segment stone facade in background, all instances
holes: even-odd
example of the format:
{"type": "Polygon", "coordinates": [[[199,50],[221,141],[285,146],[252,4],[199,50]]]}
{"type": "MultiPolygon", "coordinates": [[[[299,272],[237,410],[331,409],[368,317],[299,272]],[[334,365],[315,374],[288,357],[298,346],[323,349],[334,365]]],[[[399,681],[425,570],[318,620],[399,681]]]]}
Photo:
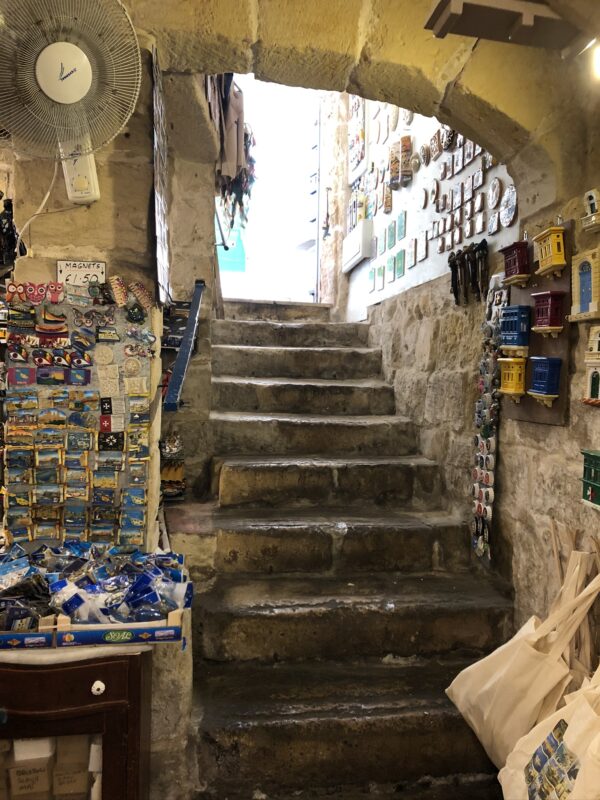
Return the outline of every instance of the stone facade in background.
{"type": "Polygon", "coordinates": [[[342,261],[342,250],[346,226],[345,211],[350,194],[347,178],[347,164],[340,161],[341,155],[347,153],[348,94],[333,92],[326,95],[321,102],[320,197],[321,218],[319,222],[319,233],[321,237],[327,206],[327,187],[331,190],[329,194],[330,236],[322,240],[320,245],[319,302],[334,305],[338,308],[344,308],[347,295],[347,280],[339,274],[338,266],[342,261]]]}

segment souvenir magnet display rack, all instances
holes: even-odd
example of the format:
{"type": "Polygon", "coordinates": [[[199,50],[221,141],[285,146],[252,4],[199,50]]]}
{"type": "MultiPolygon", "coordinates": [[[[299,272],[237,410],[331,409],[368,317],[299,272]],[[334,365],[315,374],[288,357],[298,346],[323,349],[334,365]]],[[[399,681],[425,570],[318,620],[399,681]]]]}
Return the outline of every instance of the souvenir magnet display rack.
{"type": "Polygon", "coordinates": [[[511,285],[511,303],[504,316],[501,347],[503,351],[501,392],[504,396],[501,412],[506,419],[561,426],[566,424],[569,402],[569,386],[568,375],[570,335],[566,315],[571,307],[570,271],[574,224],[570,221],[549,226],[534,238],[533,243],[525,240],[503,249],[507,275],[505,285],[511,285]]]}
{"type": "Polygon", "coordinates": [[[66,285],[54,280],[42,283],[7,280],[5,299],[6,333],[6,395],[4,405],[4,479],[6,502],[4,522],[11,542],[72,539],[144,546],[148,527],[151,408],[151,366],[156,338],[147,325],[155,303],[149,291],[138,281],[128,285],[117,275],[89,283],[78,274],[66,285]]]}
{"type": "Polygon", "coordinates": [[[495,480],[498,456],[499,394],[499,376],[498,359],[500,339],[500,321],[502,309],[508,304],[509,290],[501,286],[500,276],[494,276],[491,281],[486,304],[486,319],[482,326],[483,336],[483,349],[478,381],[479,398],[475,406],[475,424],[477,431],[474,439],[475,451],[472,475],[473,514],[472,527],[472,546],[477,556],[489,563],[491,556],[490,534],[493,516],[493,507],[496,493],[495,480]]]}

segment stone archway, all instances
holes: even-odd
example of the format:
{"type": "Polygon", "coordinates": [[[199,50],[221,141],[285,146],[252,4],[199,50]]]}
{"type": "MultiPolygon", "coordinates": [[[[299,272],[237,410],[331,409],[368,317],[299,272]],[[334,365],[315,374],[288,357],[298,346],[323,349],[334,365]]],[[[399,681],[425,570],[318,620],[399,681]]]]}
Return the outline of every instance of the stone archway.
{"type": "MultiPolygon", "coordinates": [[[[558,53],[453,36],[438,41],[423,26],[431,5],[429,0],[215,0],[172,0],[167,14],[163,0],[131,0],[128,4],[136,25],[152,33],[158,40],[164,70],[173,73],[253,72],[261,79],[288,84],[358,93],[367,98],[388,101],[426,115],[434,115],[478,141],[507,164],[519,188],[521,216],[524,220],[540,210],[579,193],[586,172],[588,182],[598,169],[599,156],[587,152],[588,110],[575,100],[588,93],[588,77],[581,60],[562,61],[558,53]]],[[[575,0],[553,0],[553,4],[582,22],[575,0]]]]}

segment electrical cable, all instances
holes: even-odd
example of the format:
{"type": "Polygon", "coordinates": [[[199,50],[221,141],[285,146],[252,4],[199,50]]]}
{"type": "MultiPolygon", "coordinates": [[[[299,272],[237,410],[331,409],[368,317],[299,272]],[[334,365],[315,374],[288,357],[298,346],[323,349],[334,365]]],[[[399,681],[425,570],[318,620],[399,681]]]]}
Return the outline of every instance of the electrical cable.
{"type": "Polygon", "coordinates": [[[21,229],[17,240],[16,249],[16,253],[17,259],[20,249],[21,242],[25,233],[28,229],[30,225],[36,217],[41,215],[48,202],[58,175],[59,161],[55,161],[53,176],[48,189],[36,213],[32,215],[21,229]]]}

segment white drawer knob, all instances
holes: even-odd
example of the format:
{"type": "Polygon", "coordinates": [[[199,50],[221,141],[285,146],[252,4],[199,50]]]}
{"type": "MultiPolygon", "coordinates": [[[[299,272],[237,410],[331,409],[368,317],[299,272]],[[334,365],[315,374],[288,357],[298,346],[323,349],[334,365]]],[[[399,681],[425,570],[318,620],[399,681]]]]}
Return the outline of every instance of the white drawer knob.
{"type": "Polygon", "coordinates": [[[92,694],[96,696],[100,696],[105,693],[106,688],[105,684],[101,681],[95,681],[92,686],[91,689],[92,694]]]}

